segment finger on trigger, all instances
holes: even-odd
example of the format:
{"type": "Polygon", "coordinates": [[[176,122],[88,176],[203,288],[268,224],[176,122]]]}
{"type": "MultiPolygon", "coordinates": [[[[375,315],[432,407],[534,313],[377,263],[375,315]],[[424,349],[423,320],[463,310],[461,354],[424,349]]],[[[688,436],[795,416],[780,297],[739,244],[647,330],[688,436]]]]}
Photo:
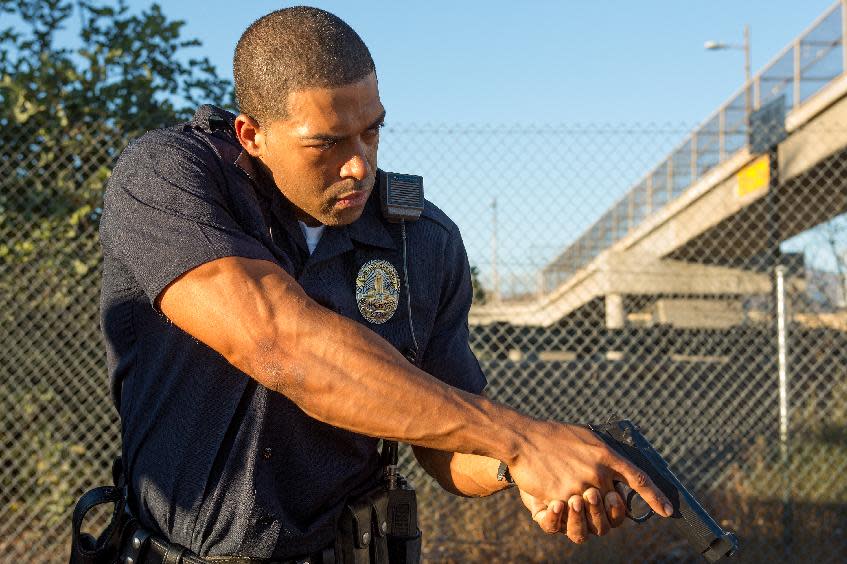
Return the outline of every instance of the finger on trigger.
{"type": "Polygon", "coordinates": [[[632,464],[627,461],[623,461],[618,471],[622,480],[638,493],[644,500],[656,513],[665,517],[670,517],[673,513],[673,507],[665,496],[653,482],[645,471],[632,464]]]}
{"type": "Polygon", "coordinates": [[[566,532],[569,539],[576,544],[582,544],[588,539],[588,528],[585,519],[585,511],[582,510],[582,496],[574,495],[569,500],[568,505],[569,509],[568,514],[566,532]]]}
{"type": "Polygon", "coordinates": [[[623,502],[619,494],[615,491],[610,491],[606,494],[604,502],[610,526],[614,528],[620,526],[623,522],[625,518],[626,512],[623,502]]]}

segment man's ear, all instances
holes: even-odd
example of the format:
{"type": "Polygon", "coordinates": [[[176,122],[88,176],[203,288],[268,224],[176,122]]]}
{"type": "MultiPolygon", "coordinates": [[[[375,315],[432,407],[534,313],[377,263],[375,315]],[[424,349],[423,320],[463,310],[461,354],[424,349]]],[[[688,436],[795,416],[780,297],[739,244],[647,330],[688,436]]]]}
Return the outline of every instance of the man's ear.
{"type": "Polygon", "coordinates": [[[244,149],[252,156],[257,158],[263,156],[265,140],[264,135],[257,121],[251,117],[242,113],[237,116],[234,123],[236,136],[244,149]]]}

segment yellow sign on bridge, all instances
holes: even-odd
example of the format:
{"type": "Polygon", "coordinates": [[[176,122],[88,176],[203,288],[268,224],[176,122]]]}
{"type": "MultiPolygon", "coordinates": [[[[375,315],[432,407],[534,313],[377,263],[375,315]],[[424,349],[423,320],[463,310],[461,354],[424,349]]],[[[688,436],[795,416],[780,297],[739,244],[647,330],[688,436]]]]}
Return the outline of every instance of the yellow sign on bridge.
{"type": "Polygon", "coordinates": [[[737,183],[736,194],[738,198],[744,198],[753,195],[757,195],[768,190],[769,184],[770,163],[768,155],[763,155],[756,159],[738,172],[737,177],[737,183]]]}

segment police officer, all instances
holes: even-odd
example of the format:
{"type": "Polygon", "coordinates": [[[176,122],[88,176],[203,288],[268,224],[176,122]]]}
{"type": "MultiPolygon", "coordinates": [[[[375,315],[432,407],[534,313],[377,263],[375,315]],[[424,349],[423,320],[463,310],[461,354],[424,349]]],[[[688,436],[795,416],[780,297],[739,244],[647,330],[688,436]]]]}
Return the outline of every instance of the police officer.
{"type": "Polygon", "coordinates": [[[620,523],[624,514],[612,480],[629,482],[659,514],[668,515],[666,500],[646,476],[581,427],[531,419],[479,395],[487,383],[468,345],[467,316],[472,297],[468,263],[457,225],[428,201],[418,222],[390,223],[380,205],[377,147],[384,116],[372,58],[358,35],[340,19],[319,9],[300,7],[276,11],[254,22],[241,37],[233,59],[239,115],[202,105],[191,122],[147,133],[123,151],[107,188],[100,234],[104,256],[101,310],[114,398],[122,419],[122,457],[132,513],[171,555],[238,556],[244,561],[337,558],[338,522],[346,504],[377,487],[383,474],[377,449],[379,437],[410,443],[420,464],[447,490],[466,496],[486,496],[516,483],[535,520],[547,532],[566,531],[577,543],[620,523]]]}

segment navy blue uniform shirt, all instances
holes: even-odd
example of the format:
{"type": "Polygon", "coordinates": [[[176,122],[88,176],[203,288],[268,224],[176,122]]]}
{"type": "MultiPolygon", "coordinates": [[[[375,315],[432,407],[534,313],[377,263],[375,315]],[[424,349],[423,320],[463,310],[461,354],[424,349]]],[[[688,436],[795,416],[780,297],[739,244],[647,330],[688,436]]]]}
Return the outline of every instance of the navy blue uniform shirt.
{"type": "MultiPolygon", "coordinates": [[[[234,256],[272,261],[291,274],[316,302],[373,330],[406,355],[413,347],[405,287],[401,282],[399,306],[385,323],[372,323],[363,317],[356,302],[356,277],[363,265],[372,260],[387,260],[403,278],[401,226],[384,221],[375,191],[359,220],[348,226],[327,227],[312,256],[287,201],[256,167],[234,137],[232,114],[211,106],[201,106],[191,122],[145,134],[124,149],[108,184],[100,230],[104,258],[100,320],[105,337],[113,396],[122,419],[122,451],[131,489],[131,501],[143,525],[201,555],[235,554],[259,558],[282,558],[315,551],[331,542],[344,500],[374,487],[380,476],[376,439],[345,431],[310,418],[286,397],[264,387],[228,363],[223,357],[172,324],[153,305],[168,283],[197,266],[222,257],[234,256]]],[[[428,201],[420,220],[407,224],[409,281],[419,367],[448,384],[477,394],[487,383],[468,344],[467,316],[472,294],[468,262],[457,226],[428,201]]]]}

